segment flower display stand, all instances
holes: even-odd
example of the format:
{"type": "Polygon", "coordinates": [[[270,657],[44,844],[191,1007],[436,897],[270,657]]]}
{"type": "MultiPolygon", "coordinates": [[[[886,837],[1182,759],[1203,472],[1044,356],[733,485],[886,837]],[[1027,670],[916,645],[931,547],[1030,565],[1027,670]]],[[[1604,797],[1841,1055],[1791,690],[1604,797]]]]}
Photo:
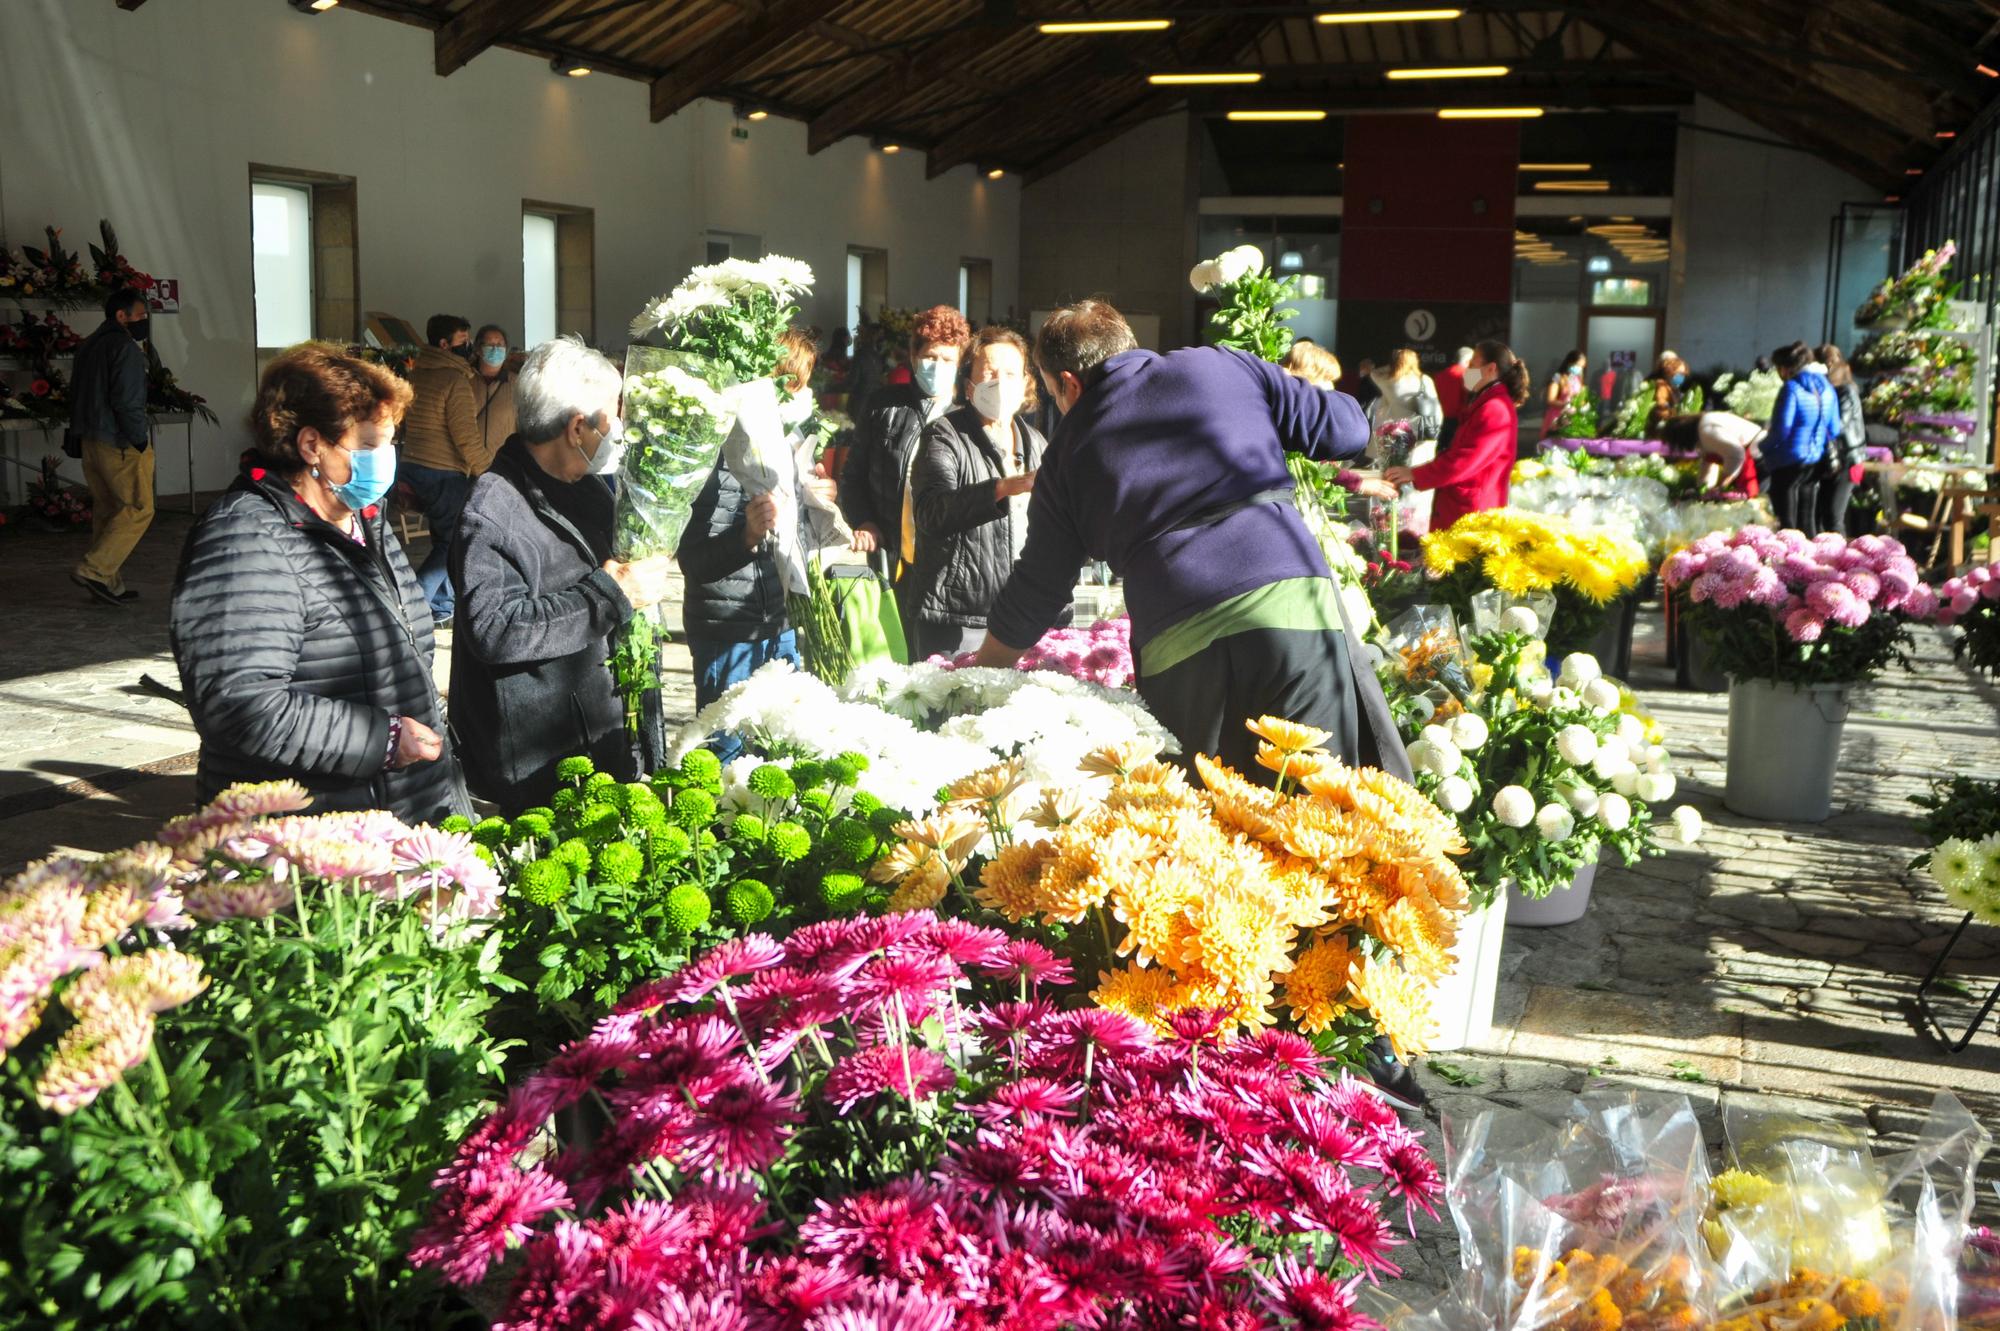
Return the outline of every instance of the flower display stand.
{"type": "Polygon", "coordinates": [[[1515,886],[1509,885],[1508,923],[1530,928],[1556,927],[1577,922],[1587,913],[1593,891],[1598,862],[1593,859],[1580,867],[1569,885],[1559,888],[1540,898],[1527,897],[1515,886]]]}
{"type": "Polygon", "coordinates": [[[1492,1032],[1500,960],[1512,888],[1498,892],[1491,907],[1464,916],[1452,953],[1454,969],[1439,981],[1433,996],[1433,1006],[1438,1030],[1432,1048],[1441,1051],[1461,1050],[1483,1043],[1492,1032]]]}
{"type": "Polygon", "coordinates": [[[1941,1014],[1932,1006],[1929,993],[1936,986],[1950,956],[1975,916],[1968,911],[1960,921],[1917,989],[1915,999],[1925,1032],[1951,1054],[1960,1053],[1970,1044],[2000,1001],[2000,984],[1996,984],[1989,992],[1979,1010],[1962,1035],[1954,1038],[1946,1028],[1941,1014]]]}
{"type": "Polygon", "coordinates": [[[1735,814],[1770,821],[1821,823],[1831,814],[1833,781],[1850,700],[1848,685],[1824,685],[1805,688],[1762,680],[1731,679],[1730,686],[1725,806],[1735,814]]]}

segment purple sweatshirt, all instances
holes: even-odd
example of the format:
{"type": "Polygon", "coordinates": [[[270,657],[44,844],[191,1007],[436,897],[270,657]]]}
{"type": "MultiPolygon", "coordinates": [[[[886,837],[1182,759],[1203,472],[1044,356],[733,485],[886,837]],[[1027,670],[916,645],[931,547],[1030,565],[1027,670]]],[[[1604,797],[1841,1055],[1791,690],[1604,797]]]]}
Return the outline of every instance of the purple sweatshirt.
{"type": "Polygon", "coordinates": [[[1360,455],[1370,435],[1361,407],[1346,393],[1322,389],[1242,352],[1201,346],[1161,355],[1141,350],[1116,355],[1057,427],[1032,491],[1025,547],[988,617],[989,633],[1008,646],[1030,646],[1058,621],[1086,559],[1101,559],[1123,578],[1135,647],[1188,616],[1256,588],[1289,578],[1329,576],[1324,558],[1294,506],[1271,501],[1246,507],[1211,525],[1175,531],[1189,519],[1267,490],[1291,489],[1287,450],[1325,462],[1360,455]]]}

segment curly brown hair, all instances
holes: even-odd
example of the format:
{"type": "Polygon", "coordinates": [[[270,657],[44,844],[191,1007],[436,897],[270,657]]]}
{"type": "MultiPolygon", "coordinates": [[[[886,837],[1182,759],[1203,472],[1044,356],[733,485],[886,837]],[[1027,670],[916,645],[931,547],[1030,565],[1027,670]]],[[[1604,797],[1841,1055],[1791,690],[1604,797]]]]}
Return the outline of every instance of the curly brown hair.
{"type": "Polygon", "coordinates": [[[780,334],[778,340],[781,351],[773,376],[788,393],[796,394],[807,387],[815,370],[818,355],[815,338],[811,331],[791,326],[780,334]]]}
{"type": "Polygon", "coordinates": [[[258,463],[284,478],[298,475],[306,466],[298,448],[298,435],[310,427],[331,443],[358,425],[388,412],[393,422],[400,423],[414,396],[409,384],[386,369],[349,354],[337,344],[304,342],[280,354],[265,368],[250,415],[253,454],[258,463]]]}
{"type": "Polygon", "coordinates": [[[987,348],[997,344],[1013,346],[1022,356],[1025,385],[1021,411],[1032,411],[1039,405],[1039,399],[1032,357],[1026,339],[1016,331],[1003,325],[989,325],[981,330],[973,338],[966,354],[968,373],[976,374],[979,360],[987,348]]]}
{"type": "Polygon", "coordinates": [[[936,305],[918,313],[912,325],[910,344],[912,360],[920,358],[924,350],[936,346],[950,346],[964,350],[973,333],[966,318],[956,309],[947,305],[936,305]]]}

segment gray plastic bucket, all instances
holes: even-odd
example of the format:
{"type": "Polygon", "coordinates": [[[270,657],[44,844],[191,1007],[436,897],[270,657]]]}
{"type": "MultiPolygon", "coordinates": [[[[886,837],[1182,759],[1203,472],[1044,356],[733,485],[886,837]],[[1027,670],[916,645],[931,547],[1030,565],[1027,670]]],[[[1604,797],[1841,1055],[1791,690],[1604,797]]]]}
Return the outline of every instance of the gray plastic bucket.
{"type": "Polygon", "coordinates": [[[1509,886],[1508,925],[1536,928],[1561,926],[1577,922],[1587,913],[1599,861],[1593,859],[1579,867],[1571,883],[1553,890],[1546,897],[1534,898],[1526,896],[1517,887],[1509,886]]]}
{"type": "Polygon", "coordinates": [[[1729,725],[1724,805],[1734,813],[1759,820],[1818,823],[1830,816],[1834,781],[1849,704],[1850,685],[1798,687],[1759,680],[1731,680],[1729,692],[1729,725]]]}

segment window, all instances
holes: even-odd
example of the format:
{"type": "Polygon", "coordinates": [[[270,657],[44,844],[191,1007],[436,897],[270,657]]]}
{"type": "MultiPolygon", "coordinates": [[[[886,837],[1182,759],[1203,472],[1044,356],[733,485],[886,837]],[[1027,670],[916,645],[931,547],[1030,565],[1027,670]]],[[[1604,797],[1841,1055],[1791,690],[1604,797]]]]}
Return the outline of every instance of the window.
{"type": "Polygon", "coordinates": [[[350,177],[252,164],[249,171],[255,327],[260,359],[311,337],[351,343],[361,337],[355,181],[350,177]]]}
{"type": "Polygon", "coordinates": [[[753,235],[716,230],[711,230],[707,233],[706,246],[706,262],[710,264],[720,263],[733,258],[753,261],[762,257],[761,237],[753,235]]]}
{"type": "Polygon", "coordinates": [[[523,215],[523,275],[524,289],[523,346],[533,347],[556,337],[558,304],[557,289],[557,223],[554,217],[529,211],[523,215]]]}
{"type": "Polygon", "coordinates": [[[851,246],[848,250],[846,280],[846,313],[850,332],[857,332],[862,321],[876,316],[887,303],[887,255],[885,250],[851,246]]]}
{"type": "Polygon", "coordinates": [[[1640,278],[1596,278],[1592,283],[1591,304],[1599,306],[1632,306],[1644,307],[1652,305],[1652,285],[1650,281],[1640,278]]]}
{"type": "Polygon", "coordinates": [[[984,259],[963,259],[959,267],[959,295],[958,308],[975,328],[984,326],[992,321],[992,263],[984,259]]]}
{"type": "Polygon", "coordinates": [[[594,341],[594,213],[591,209],[524,199],[522,227],[523,316],[522,345],[531,347],[560,335],[575,334],[587,342],[594,341]]]}
{"type": "Polygon", "coordinates": [[[313,259],[311,232],[311,190],[306,187],[270,182],[252,182],[252,233],[254,264],[254,301],[257,345],[262,348],[282,348],[310,339],[313,334],[313,259]]]}

